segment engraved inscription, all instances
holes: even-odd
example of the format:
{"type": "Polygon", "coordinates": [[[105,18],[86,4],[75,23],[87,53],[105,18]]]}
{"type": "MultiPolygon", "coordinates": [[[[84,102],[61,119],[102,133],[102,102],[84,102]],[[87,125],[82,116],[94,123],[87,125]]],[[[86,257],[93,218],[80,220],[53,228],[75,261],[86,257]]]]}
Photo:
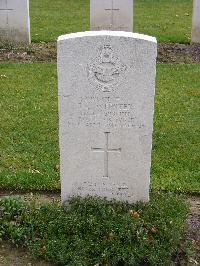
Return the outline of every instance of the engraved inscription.
{"type": "Polygon", "coordinates": [[[135,107],[132,102],[124,102],[117,97],[112,96],[108,96],[103,97],[99,96],[84,96],[86,97],[81,97],[78,103],[78,110],[79,110],[77,119],[73,120],[78,122],[77,123],[78,126],[94,127],[104,127],[115,128],[119,127],[128,128],[134,128],[136,129],[145,127],[141,122],[136,116],[135,107]]]}
{"type": "Polygon", "coordinates": [[[103,179],[101,183],[101,181],[94,178],[93,177],[91,181],[85,181],[82,183],[81,184],[76,182],[73,187],[73,194],[83,195],[89,193],[87,194],[91,194],[95,195],[99,193],[100,192],[107,195],[115,195],[119,196],[124,197],[124,196],[129,198],[131,196],[130,193],[130,186],[123,182],[121,183],[122,184],[113,182],[113,180],[109,179],[103,179]]]}
{"type": "Polygon", "coordinates": [[[94,152],[97,152],[104,153],[104,174],[103,178],[109,178],[108,169],[108,154],[114,152],[121,152],[121,148],[114,149],[113,147],[113,149],[109,149],[109,136],[110,132],[104,132],[105,136],[105,143],[104,148],[92,148],[90,149],[94,152]]]}
{"type": "Polygon", "coordinates": [[[99,48],[98,51],[97,57],[91,60],[91,63],[87,66],[88,72],[88,78],[91,84],[97,89],[102,91],[103,92],[109,92],[113,91],[114,87],[118,84],[124,73],[127,68],[119,59],[115,54],[113,50],[110,45],[103,45],[105,46],[99,48]]]}

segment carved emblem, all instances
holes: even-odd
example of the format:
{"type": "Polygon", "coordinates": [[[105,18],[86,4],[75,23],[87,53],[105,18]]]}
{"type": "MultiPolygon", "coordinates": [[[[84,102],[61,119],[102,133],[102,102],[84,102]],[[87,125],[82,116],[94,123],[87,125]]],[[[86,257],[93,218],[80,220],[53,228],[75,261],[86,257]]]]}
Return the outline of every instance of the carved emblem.
{"type": "Polygon", "coordinates": [[[117,85],[121,78],[122,78],[125,71],[127,67],[125,66],[115,54],[113,50],[110,45],[104,45],[104,46],[100,48],[98,52],[97,57],[92,60],[90,61],[92,61],[88,66],[88,78],[91,84],[95,86],[98,89],[104,92],[108,92],[112,91],[115,85],[117,85]]]}

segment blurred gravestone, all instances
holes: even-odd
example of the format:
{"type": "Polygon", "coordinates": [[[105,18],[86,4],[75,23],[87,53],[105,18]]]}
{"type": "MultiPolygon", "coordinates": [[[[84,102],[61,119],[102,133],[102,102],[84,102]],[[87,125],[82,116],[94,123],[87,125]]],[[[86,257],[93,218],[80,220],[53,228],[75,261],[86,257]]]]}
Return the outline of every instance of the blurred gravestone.
{"type": "Polygon", "coordinates": [[[29,44],[30,42],[30,31],[29,10],[29,1],[27,0],[0,0],[0,41],[2,42],[21,43],[25,43],[29,44]]]}
{"type": "Polygon", "coordinates": [[[132,32],[133,30],[133,0],[90,0],[90,29],[93,30],[107,30],[124,31],[128,31],[132,32]]]}
{"type": "Polygon", "coordinates": [[[192,42],[196,43],[200,43],[200,0],[194,0],[193,3],[193,12],[192,29],[192,42]]]}

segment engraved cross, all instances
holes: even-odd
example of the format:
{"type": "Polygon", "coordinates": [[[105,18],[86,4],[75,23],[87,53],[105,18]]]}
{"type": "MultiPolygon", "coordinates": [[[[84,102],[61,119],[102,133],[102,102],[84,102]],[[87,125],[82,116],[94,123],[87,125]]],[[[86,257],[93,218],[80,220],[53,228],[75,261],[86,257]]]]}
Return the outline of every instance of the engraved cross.
{"type": "Polygon", "coordinates": [[[99,152],[104,153],[104,174],[103,178],[108,178],[109,174],[108,173],[108,157],[109,153],[114,152],[119,152],[117,153],[121,152],[121,148],[113,149],[109,149],[109,136],[110,132],[104,132],[105,136],[105,143],[104,148],[91,148],[93,152],[99,152]]]}
{"type": "Polygon", "coordinates": [[[7,7],[3,8],[0,8],[0,11],[6,11],[7,12],[6,15],[7,13],[6,21],[7,26],[8,24],[8,11],[12,11],[14,9],[8,8],[8,5],[7,0],[5,0],[5,6],[7,7]]]}
{"type": "Polygon", "coordinates": [[[114,0],[112,0],[111,4],[111,8],[106,8],[105,11],[111,11],[111,25],[110,26],[112,27],[114,23],[114,11],[118,11],[121,9],[117,8],[114,8],[114,0]]]}

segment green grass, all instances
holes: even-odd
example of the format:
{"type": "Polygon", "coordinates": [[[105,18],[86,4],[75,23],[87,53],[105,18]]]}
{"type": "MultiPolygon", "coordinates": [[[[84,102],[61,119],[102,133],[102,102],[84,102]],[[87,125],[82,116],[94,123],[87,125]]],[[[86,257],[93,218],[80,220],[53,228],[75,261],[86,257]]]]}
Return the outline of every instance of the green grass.
{"type": "Polygon", "coordinates": [[[200,74],[200,65],[194,65],[158,65],[157,72],[157,84],[155,104],[155,117],[153,145],[153,160],[152,164],[153,188],[158,188],[189,192],[200,192],[200,165],[199,156],[200,144],[199,140],[200,124],[200,82],[199,78],[200,74]]]}
{"type": "Polygon", "coordinates": [[[190,42],[191,37],[192,17],[192,0],[136,0],[135,11],[135,31],[140,33],[144,33],[148,35],[155,36],[159,42],[171,42],[186,43],[190,42]]]}
{"type": "Polygon", "coordinates": [[[12,188],[38,188],[42,189],[49,188],[59,188],[59,183],[58,172],[56,172],[56,166],[59,160],[58,149],[57,96],[56,98],[57,75],[55,65],[39,64],[31,64],[27,65],[19,64],[6,64],[0,66],[0,76],[2,72],[6,77],[0,77],[1,87],[1,97],[0,109],[2,113],[1,122],[1,136],[0,145],[1,149],[0,176],[0,184],[12,188]]]}
{"type": "MultiPolygon", "coordinates": [[[[158,42],[173,42],[186,43],[190,41],[191,30],[192,4],[192,0],[136,0],[134,8],[134,31],[158,37],[158,42]]],[[[55,41],[59,35],[69,33],[89,30],[89,0],[31,0],[30,3],[31,25],[31,33],[33,41],[55,41]]]]}
{"type": "MultiPolygon", "coordinates": [[[[56,167],[59,163],[58,136],[57,93],[56,64],[0,64],[0,77],[1,87],[0,96],[1,100],[0,107],[1,116],[0,145],[1,154],[0,169],[0,183],[2,188],[13,189],[59,189],[60,185],[59,180],[59,174],[56,167]]],[[[152,187],[155,189],[164,189],[185,192],[200,192],[199,153],[199,119],[200,65],[158,65],[157,78],[157,84],[155,104],[155,119],[153,145],[152,168],[152,187]]]]}
{"type": "Polygon", "coordinates": [[[170,265],[170,261],[173,255],[177,252],[180,245],[185,249],[185,245],[181,243],[184,235],[187,210],[186,204],[176,196],[168,194],[161,195],[157,194],[151,196],[151,201],[146,204],[139,203],[135,205],[113,201],[109,202],[103,199],[95,198],[88,198],[84,199],[74,198],[64,207],[65,211],[61,209],[59,205],[55,204],[43,205],[28,204],[19,199],[13,198],[4,198],[0,199],[0,238],[10,240],[15,244],[27,248],[34,256],[56,262],[56,265],[79,265],[83,266],[106,265],[153,265],[170,265]]]}
{"type": "Polygon", "coordinates": [[[80,31],[84,31],[89,29],[89,1],[87,0],[42,0],[43,1],[37,0],[31,0],[30,3],[31,27],[31,33],[33,41],[55,41],[58,37],[60,35],[67,33],[80,31]]]}

